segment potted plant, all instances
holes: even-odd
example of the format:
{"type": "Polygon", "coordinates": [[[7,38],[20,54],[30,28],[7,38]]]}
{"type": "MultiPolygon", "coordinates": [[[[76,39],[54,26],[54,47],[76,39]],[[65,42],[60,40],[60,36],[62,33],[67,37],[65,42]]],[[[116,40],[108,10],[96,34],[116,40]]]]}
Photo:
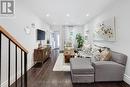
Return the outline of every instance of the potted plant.
{"type": "Polygon", "coordinates": [[[84,40],[83,36],[79,33],[76,35],[76,39],[78,46],[78,48],[81,48],[83,46],[84,40]]]}

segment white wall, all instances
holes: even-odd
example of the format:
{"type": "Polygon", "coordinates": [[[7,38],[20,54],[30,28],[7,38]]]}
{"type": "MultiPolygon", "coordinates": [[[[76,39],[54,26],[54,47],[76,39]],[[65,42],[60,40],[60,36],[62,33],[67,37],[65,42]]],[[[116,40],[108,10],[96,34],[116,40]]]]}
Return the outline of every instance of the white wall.
{"type": "Polygon", "coordinates": [[[126,81],[129,85],[130,83],[130,38],[129,40],[130,28],[129,30],[130,26],[130,0],[121,0],[119,1],[113,5],[109,7],[104,12],[99,15],[93,20],[86,25],[90,30],[90,38],[92,43],[93,43],[93,38],[92,34],[93,34],[92,32],[95,27],[96,23],[100,22],[105,19],[110,17],[115,16],[115,22],[117,35],[117,39],[116,42],[94,42],[96,44],[109,47],[113,50],[119,52],[126,54],[128,57],[127,65],[126,67],[126,71],[124,77],[124,81],[126,81]]]}
{"type": "MultiPolygon", "coordinates": [[[[35,23],[36,24],[35,28],[38,29],[40,29],[44,27],[44,31],[45,30],[49,28],[49,25],[45,23],[31,12],[22,4],[16,0],[15,5],[16,5],[15,9],[16,11],[14,16],[12,17],[0,17],[0,26],[4,27],[7,31],[17,39],[29,52],[27,62],[28,60],[28,69],[30,69],[32,67],[33,63],[33,49],[36,48],[37,44],[36,37],[36,33],[35,31],[37,30],[33,29],[31,30],[31,34],[29,35],[26,34],[24,30],[25,27],[27,26],[31,26],[32,23],[35,23]]],[[[1,87],[7,87],[8,72],[7,68],[8,70],[8,59],[6,58],[8,58],[7,54],[8,56],[8,43],[7,45],[8,39],[6,39],[3,35],[2,38],[2,68],[2,83],[1,87]]],[[[15,64],[14,66],[15,58],[15,47],[13,43],[11,43],[11,83],[14,82],[15,76],[15,64]]],[[[19,53],[18,58],[18,78],[20,75],[20,71],[21,73],[20,68],[21,67],[20,64],[21,64],[20,59],[20,49],[18,49],[18,55],[19,53]]],[[[48,36],[45,37],[48,38],[48,36]]]]}

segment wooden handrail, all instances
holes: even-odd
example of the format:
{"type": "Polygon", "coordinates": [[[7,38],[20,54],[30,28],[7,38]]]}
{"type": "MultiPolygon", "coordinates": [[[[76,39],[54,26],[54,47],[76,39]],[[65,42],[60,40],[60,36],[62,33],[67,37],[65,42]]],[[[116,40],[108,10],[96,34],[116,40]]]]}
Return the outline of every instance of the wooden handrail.
{"type": "Polygon", "coordinates": [[[12,41],[19,47],[24,51],[27,53],[29,52],[15,39],[10,33],[8,33],[1,25],[0,27],[0,31],[5,35],[12,41]]]}

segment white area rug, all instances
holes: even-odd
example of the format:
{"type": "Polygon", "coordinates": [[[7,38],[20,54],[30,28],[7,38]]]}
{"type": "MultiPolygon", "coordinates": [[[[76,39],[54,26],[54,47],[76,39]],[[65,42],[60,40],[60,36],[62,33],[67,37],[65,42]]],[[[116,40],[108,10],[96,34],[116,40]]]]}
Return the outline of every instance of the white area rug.
{"type": "Polygon", "coordinates": [[[65,63],[64,58],[64,57],[63,53],[60,53],[53,68],[53,71],[70,71],[70,63],[65,63]]]}

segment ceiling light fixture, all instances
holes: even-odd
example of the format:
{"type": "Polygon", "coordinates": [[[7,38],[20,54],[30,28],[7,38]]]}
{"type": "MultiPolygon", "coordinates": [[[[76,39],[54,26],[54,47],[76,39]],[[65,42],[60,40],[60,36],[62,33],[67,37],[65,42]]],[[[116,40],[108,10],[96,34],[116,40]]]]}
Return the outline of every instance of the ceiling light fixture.
{"type": "Polygon", "coordinates": [[[86,14],[87,18],[89,15],[90,14],[86,14]]]}
{"type": "Polygon", "coordinates": [[[69,15],[71,14],[66,14],[67,17],[71,16],[69,15]]]}
{"type": "Polygon", "coordinates": [[[24,31],[25,29],[25,33],[29,35],[33,29],[37,28],[36,27],[35,23],[30,24],[32,25],[26,26],[25,25],[24,31]]]}
{"type": "Polygon", "coordinates": [[[46,14],[47,17],[51,16],[49,15],[51,14],[46,14]]]}

